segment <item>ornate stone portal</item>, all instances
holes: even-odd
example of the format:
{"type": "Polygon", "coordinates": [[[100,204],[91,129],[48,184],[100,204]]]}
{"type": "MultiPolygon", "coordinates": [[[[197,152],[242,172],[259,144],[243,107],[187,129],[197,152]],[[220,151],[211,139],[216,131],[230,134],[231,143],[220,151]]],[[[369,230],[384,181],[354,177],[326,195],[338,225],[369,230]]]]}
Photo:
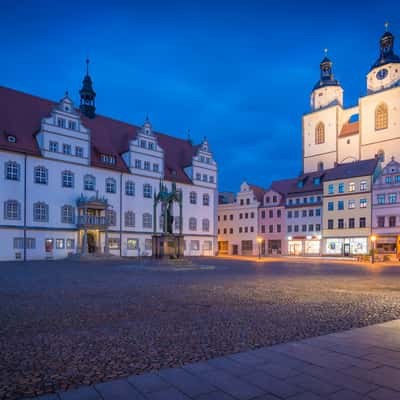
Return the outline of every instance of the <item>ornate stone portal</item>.
{"type": "Polygon", "coordinates": [[[184,237],[182,233],[182,193],[176,189],[176,184],[172,182],[172,191],[168,192],[166,185],[161,181],[160,181],[158,194],[154,193],[153,216],[153,224],[152,251],[153,257],[160,258],[181,258],[184,254],[184,237]],[[173,222],[174,224],[173,207],[174,203],[178,203],[179,207],[179,233],[173,233],[173,222]],[[157,233],[157,206],[160,202],[161,206],[162,233],[157,233]]]}

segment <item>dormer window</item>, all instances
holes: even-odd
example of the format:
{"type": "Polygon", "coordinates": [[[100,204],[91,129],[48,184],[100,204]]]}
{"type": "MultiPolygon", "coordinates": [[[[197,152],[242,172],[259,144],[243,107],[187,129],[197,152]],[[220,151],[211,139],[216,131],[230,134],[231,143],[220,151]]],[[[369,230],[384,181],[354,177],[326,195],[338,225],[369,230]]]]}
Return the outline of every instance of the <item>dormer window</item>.
{"type": "Polygon", "coordinates": [[[319,185],[320,183],[321,182],[319,177],[315,177],[313,180],[313,184],[315,185],[319,185]]]}
{"type": "Polygon", "coordinates": [[[8,135],[7,137],[7,141],[10,143],[16,143],[16,137],[12,135],[8,135]]]}
{"type": "Polygon", "coordinates": [[[304,181],[303,180],[299,180],[297,184],[297,187],[302,188],[304,187],[304,181]]]}
{"type": "Polygon", "coordinates": [[[61,128],[65,128],[65,123],[66,123],[65,119],[61,118],[58,118],[57,121],[57,126],[61,128]]]}
{"type": "Polygon", "coordinates": [[[73,121],[69,120],[68,123],[68,128],[72,130],[76,130],[76,121],[73,121]]]}
{"type": "Polygon", "coordinates": [[[111,155],[101,154],[100,157],[101,162],[105,163],[106,164],[115,165],[116,163],[116,157],[111,155]]]}

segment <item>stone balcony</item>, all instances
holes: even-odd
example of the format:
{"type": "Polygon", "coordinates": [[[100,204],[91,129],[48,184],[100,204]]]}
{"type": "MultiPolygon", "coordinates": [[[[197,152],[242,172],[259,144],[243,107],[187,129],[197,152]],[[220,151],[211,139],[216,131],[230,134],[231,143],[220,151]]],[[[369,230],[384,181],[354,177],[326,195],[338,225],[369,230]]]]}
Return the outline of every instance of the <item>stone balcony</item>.
{"type": "Polygon", "coordinates": [[[90,229],[107,229],[110,224],[110,223],[109,219],[105,216],[84,215],[80,215],[77,220],[77,224],[78,228],[85,229],[83,228],[90,229]]]}

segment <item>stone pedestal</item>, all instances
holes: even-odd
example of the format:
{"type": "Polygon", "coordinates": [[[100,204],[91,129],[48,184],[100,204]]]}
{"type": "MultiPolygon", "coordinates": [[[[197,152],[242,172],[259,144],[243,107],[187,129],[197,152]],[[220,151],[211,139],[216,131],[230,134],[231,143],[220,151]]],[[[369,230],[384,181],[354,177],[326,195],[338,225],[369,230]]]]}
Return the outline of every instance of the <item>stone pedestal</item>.
{"type": "Polygon", "coordinates": [[[153,257],[158,258],[183,258],[184,254],[184,236],[177,234],[157,234],[152,236],[152,253],[153,257]]]}

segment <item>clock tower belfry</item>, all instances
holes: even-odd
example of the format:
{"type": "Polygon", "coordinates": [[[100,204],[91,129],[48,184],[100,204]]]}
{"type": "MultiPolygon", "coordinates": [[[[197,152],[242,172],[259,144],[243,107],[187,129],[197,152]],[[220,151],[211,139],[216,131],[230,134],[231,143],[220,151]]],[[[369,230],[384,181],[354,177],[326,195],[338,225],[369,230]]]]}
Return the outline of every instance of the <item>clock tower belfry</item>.
{"type": "Polygon", "coordinates": [[[334,77],[332,66],[333,64],[331,60],[327,56],[328,49],[325,49],[325,56],[320,64],[320,78],[313,88],[311,95],[311,110],[314,111],[327,107],[334,105],[343,105],[343,90],[340,85],[340,84],[334,77]]]}
{"type": "Polygon", "coordinates": [[[400,57],[395,54],[394,49],[394,35],[388,31],[388,23],[385,23],[386,32],[380,38],[380,56],[372,66],[367,76],[367,83],[368,95],[379,91],[397,86],[400,86],[400,57]]]}

